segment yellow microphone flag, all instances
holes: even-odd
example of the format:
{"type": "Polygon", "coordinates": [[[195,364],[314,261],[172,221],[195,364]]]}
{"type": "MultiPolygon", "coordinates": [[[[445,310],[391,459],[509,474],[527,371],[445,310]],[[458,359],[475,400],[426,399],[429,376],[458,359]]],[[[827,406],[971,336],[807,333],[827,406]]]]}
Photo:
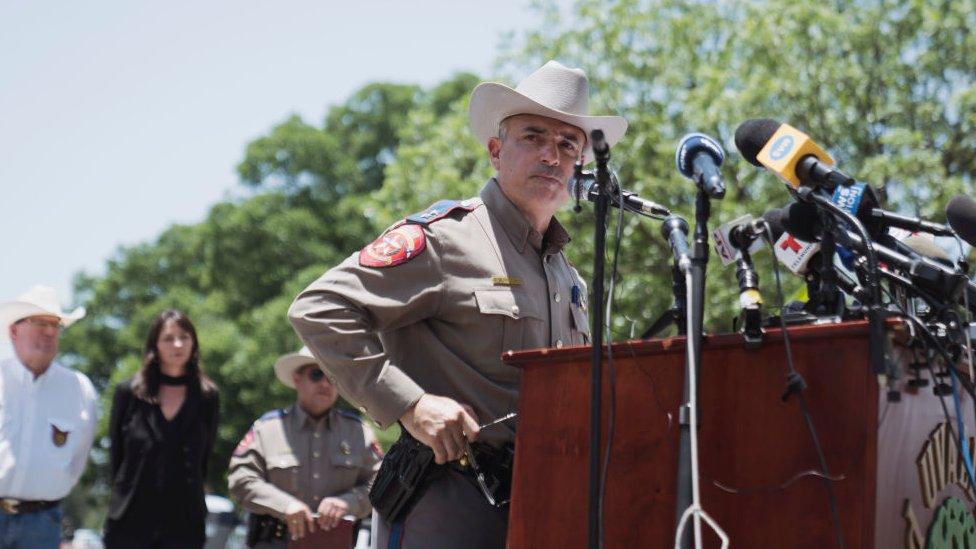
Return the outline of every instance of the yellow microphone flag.
{"type": "Polygon", "coordinates": [[[757,155],[757,161],[794,188],[800,187],[801,183],[796,174],[797,163],[806,156],[814,156],[822,163],[832,166],[836,163],[831,156],[805,134],[784,122],[777,130],[757,155]]]}

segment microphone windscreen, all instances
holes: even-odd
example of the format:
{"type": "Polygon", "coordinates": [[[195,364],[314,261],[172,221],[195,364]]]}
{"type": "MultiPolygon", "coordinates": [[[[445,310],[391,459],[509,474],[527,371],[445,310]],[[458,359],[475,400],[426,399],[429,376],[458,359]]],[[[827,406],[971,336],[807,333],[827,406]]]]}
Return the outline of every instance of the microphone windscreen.
{"type": "Polygon", "coordinates": [[[965,195],[959,195],[950,200],[946,208],[946,212],[948,223],[958,236],[971,245],[976,246],[976,201],[965,195]]]}
{"type": "Polygon", "coordinates": [[[776,208],[766,211],[762,216],[769,226],[772,233],[772,239],[774,243],[778,240],[786,230],[784,222],[784,218],[787,213],[785,206],[784,208],[776,208]]]}
{"type": "Polygon", "coordinates": [[[734,138],[735,144],[741,155],[750,163],[758,167],[762,167],[762,164],[758,161],[757,156],[769,140],[781,126],[780,122],[770,119],[751,119],[744,122],[736,129],[734,138]]]}
{"type": "Polygon", "coordinates": [[[787,208],[787,212],[783,219],[783,224],[786,230],[798,239],[809,242],[816,242],[819,222],[816,205],[804,202],[793,202],[787,208]]]}

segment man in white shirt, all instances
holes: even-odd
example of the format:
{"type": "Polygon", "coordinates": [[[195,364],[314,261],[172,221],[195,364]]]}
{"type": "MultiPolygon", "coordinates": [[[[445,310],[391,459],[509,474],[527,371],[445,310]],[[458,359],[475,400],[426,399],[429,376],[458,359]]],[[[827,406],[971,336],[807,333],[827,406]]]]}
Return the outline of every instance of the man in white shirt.
{"type": "Polygon", "coordinates": [[[70,492],[84,469],[93,440],[97,416],[97,394],[89,379],[83,374],[62,366],[55,361],[61,330],[85,315],[82,307],[70,313],[63,312],[53,288],[35,286],[16,300],[0,304],[0,338],[9,337],[16,356],[0,361],[0,549],[57,548],[60,542],[61,522],[60,500],[70,492]]]}

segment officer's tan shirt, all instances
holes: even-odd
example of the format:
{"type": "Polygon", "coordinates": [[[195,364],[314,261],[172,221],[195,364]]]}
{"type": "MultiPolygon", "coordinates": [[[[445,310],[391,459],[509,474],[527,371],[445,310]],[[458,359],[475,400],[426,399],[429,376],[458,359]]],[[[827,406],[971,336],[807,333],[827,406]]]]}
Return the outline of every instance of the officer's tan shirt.
{"type": "Polygon", "coordinates": [[[361,518],[369,514],[368,491],[382,458],[372,430],[360,419],[347,412],[341,412],[334,408],[317,421],[309,416],[296,404],[289,408],[269,413],[256,421],[231,458],[228,479],[231,496],[251,512],[272,515],[281,520],[289,504],[296,500],[303,501],[314,513],[324,497],[337,497],[349,504],[349,513],[361,518]]]}
{"type": "MultiPolygon", "coordinates": [[[[340,393],[359,405],[384,428],[398,420],[425,392],[450,397],[473,407],[482,423],[516,410],[520,370],[503,364],[501,357],[505,351],[589,343],[585,285],[561,251],[570,237],[554,218],[545,237],[534,230],[526,218],[503,193],[494,178],[483,187],[479,197],[464,202],[475,206],[471,212],[457,211],[424,227],[427,249],[400,265],[382,268],[360,266],[357,253],[323,275],[297,297],[288,314],[302,340],[337,380],[340,393]]],[[[482,440],[499,442],[512,439],[515,432],[507,426],[484,431],[482,440]]]]}

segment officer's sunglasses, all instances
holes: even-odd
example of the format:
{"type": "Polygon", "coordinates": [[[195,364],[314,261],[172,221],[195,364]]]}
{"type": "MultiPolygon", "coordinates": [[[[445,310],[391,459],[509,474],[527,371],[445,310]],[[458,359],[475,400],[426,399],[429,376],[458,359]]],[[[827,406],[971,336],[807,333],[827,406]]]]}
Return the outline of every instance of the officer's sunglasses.
{"type": "Polygon", "coordinates": [[[314,364],[309,364],[306,370],[306,375],[310,381],[314,382],[318,382],[326,377],[325,372],[321,368],[314,364]]]}

